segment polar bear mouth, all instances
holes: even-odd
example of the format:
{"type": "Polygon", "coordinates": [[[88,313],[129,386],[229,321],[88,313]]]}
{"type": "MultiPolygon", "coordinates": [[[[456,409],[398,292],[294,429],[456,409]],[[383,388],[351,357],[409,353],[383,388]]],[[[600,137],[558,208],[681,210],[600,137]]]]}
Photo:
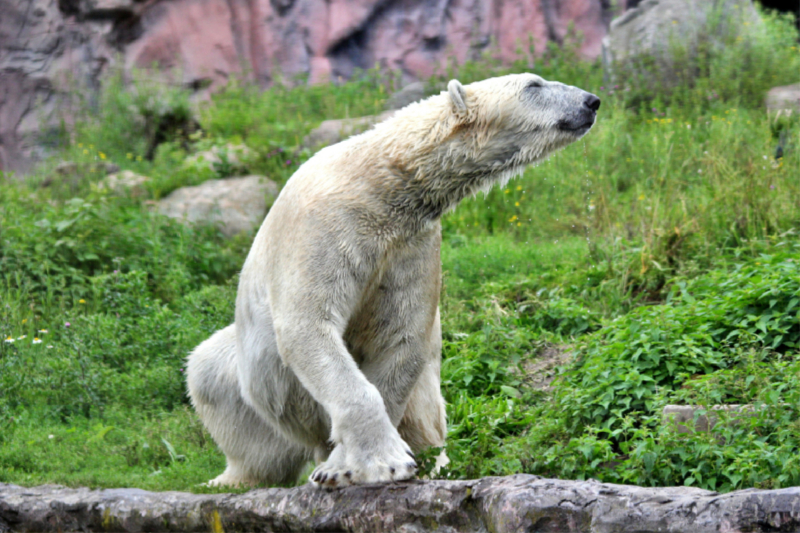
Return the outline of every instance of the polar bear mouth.
{"type": "Polygon", "coordinates": [[[560,130],[575,133],[586,133],[594,124],[595,118],[594,116],[585,118],[580,122],[576,121],[563,120],[558,122],[557,127],[560,130]]]}

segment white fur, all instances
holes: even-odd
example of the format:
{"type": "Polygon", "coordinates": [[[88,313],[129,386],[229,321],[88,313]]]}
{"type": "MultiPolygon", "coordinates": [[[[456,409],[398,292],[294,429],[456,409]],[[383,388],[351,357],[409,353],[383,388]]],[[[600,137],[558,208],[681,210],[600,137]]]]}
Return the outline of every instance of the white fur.
{"type": "Polygon", "coordinates": [[[440,287],[440,216],[467,196],[505,180],[586,133],[589,128],[565,130],[588,119],[585,91],[525,74],[490,79],[464,86],[454,79],[445,92],[409,106],[370,131],[318,152],[288,181],[257,234],[240,276],[235,322],[197,347],[188,359],[188,389],[199,415],[228,459],[228,469],[211,483],[227,484],[282,483],[297,477],[305,461],[314,456],[320,463],[310,477],[314,483],[329,487],[413,478],[416,468],[411,451],[445,444],[446,422],[439,377],[441,340],[438,306],[440,287]]]}

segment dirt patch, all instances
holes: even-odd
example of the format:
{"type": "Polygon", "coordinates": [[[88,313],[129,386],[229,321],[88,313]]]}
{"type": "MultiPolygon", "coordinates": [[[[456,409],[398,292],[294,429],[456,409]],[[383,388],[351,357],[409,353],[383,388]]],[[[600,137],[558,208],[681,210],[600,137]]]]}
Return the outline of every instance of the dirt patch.
{"type": "Polygon", "coordinates": [[[550,345],[544,346],[536,357],[523,363],[526,384],[536,390],[549,391],[552,382],[556,375],[556,367],[566,365],[572,357],[571,347],[567,345],[550,345]]]}

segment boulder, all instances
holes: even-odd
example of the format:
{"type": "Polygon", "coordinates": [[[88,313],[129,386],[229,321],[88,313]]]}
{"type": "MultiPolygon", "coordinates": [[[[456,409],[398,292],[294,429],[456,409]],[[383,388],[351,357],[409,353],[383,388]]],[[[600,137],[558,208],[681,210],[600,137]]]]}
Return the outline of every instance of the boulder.
{"type": "Polygon", "coordinates": [[[232,236],[244,231],[250,231],[258,227],[263,220],[271,203],[279,192],[276,184],[265,177],[253,175],[251,176],[207,181],[197,186],[179,188],[158,202],[158,209],[162,214],[189,223],[215,224],[227,236],[232,236]]]}
{"type": "MultiPolygon", "coordinates": [[[[685,47],[689,54],[694,53],[701,38],[714,46],[724,46],[724,41],[734,39],[739,35],[747,35],[749,27],[762,23],[751,0],[720,0],[716,2],[700,2],[696,0],[643,0],[638,5],[612,21],[607,35],[602,40],[602,59],[608,75],[614,79],[614,71],[634,65],[643,57],[655,59],[660,69],[666,72],[673,68],[670,50],[676,46],[685,47]]],[[[662,82],[671,76],[661,76],[662,82]]]]}
{"type": "Polygon", "coordinates": [[[86,176],[91,176],[96,179],[119,171],[120,167],[113,163],[104,161],[94,162],[84,162],[62,161],[54,168],[39,185],[44,188],[54,186],[65,186],[74,190],[86,176]]]}
{"type": "Polygon", "coordinates": [[[420,81],[408,84],[400,90],[391,95],[387,100],[385,107],[388,110],[398,110],[410,104],[421,100],[426,97],[426,87],[425,83],[420,81]]]}
{"type": "Polygon", "coordinates": [[[147,195],[146,183],[151,180],[149,177],[137,174],[129,170],[124,170],[120,172],[111,174],[99,182],[98,186],[102,189],[107,189],[119,196],[142,197],[147,195]]]}
{"type": "Polygon", "coordinates": [[[422,481],[356,486],[330,491],[310,487],[257,489],[241,494],[194,494],[178,492],[155,493],[137,489],[73,489],[50,485],[28,488],[0,483],[0,532],[13,531],[61,532],[66,531],[169,532],[266,532],[277,531],[386,533],[553,532],[630,533],[662,532],[681,533],[800,531],[800,487],[775,490],[750,489],[723,494],[690,487],[646,488],[586,481],[547,479],[528,474],[463,481],[422,481]]]}
{"type": "Polygon", "coordinates": [[[71,176],[89,173],[102,174],[108,174],[116,172],[120,170],[119,166],[113,163],[104,161],[100,162],[80,163],[72,161],[61,161],[54,169],[53,174],[61,176],[71,176]]]}
{"type": "Polygon", "coordinates": [[[722,417],[731,425],[740,423],[743,419],[756,416],[756,406],[749,404],[730,404],[728,405],[717,405],[706,408],[698,406],[678,405],[666,405],[662,411],[662,417],[665,423],[669,424],[679,433],[709,432],[713,430],[722,417]]]}
{"type": "Polygon", "coordinates": [[[355,118],[326,120],[320,124],[320,126],[310,132],[303,140],[301,144],[301,148],[316,149],[337,143],[350,136],[365,131],[374,125],[393,116],[394,111],[386,111],[378,115],[355,118]]]}
{"type": "Polygon", "coordinates": [[[235,144],[229,143],[223,147],[215,146],[208,150],[196,153],[188,157],[184,162],[184,166],[199,167],[204,167],[216,171],[223,171],[227,169],[234,170],[242,170],[246,168],[246,163],[248,159],[252,158],[253,152],[245,144],[235,144]]]}
{"type": "Polygon", "coordinates": [[[776,112],[781,111],[800,112],[800,83],[791,85],[775,87],[769,90],[766,96],[765,103],[768,110],[776,112]]]}

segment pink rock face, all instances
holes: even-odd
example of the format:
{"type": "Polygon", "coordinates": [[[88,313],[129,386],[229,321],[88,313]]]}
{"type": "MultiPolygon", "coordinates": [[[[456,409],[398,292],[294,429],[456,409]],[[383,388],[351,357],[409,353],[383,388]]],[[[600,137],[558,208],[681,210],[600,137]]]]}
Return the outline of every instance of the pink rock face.
{"type": "Polygon", "coordinates": [[[597,56],[611,16],[625,8],[625,0],[616,3],[618,11],[612,11],[607,0],[0,0],[0,121],[0,170],[24,170],[41,148],[42,124],[58,124],[64,117],[63,98],[76,88],[84,95],[98,91],[104,72],[119,62],[127,72],[137,69],[197,88],[218,88],[234,76],[252,80],[265,88],[280,79],[290,81],[302,75],[312,83],[351,77],[356,70],[378,66],[401,72],[405,82],[429,76],[444,69],[450,61],[464,62],[488,53],[506,63],[521,59],[532,65],[549,41],[562,42],[570,25],[583,34],[582,55],[592,58],[597,56]]]}
{"type": "Polygon", "coordinates": [[[135,67],[142,69],[168,70],[179,73],[185,83],[204,80],[225,81],[231,73],[242,71],[233,36],[233,15],[226,1],[216,0],[182,0],[178,2],[161,2],[146,10],[142,15],[141,22],[147,33],[127,46],[125,57],[127,70],[135,67]]]}

